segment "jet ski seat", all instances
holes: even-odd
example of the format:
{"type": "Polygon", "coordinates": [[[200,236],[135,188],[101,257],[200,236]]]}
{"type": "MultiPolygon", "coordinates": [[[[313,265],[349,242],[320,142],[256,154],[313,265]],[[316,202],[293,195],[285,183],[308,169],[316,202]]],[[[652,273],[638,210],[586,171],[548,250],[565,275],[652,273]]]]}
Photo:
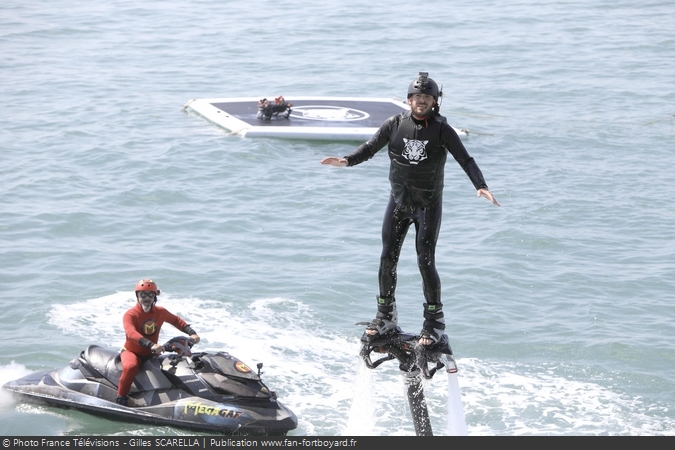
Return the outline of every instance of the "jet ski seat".
{"type": "Polygon", "coordinates": [[[82,357],[93,367],[103,374],[103,372],[108,365],[112,362],[113,366],[119,363],[121,369],[121,363],[118,351],[110,348],[105,348],[95,345],[89,345],[82,354],[82,357]]]}
{"type": "MultiPolygon", "coordinates": [[[[82,352],[81,356],[87,363],[106,379],[117,386],[122,373],[123,368],[121,363],[120,352],[114,349],[101,347],[97,345],[90,345],[82,352]]],[[[139,371],[132,386],[131,392],[146,391],[156,389],[169,389],[173,387],[171,383],[162,372],[157,358],[150,358],[141,364],[139,371]]]]}

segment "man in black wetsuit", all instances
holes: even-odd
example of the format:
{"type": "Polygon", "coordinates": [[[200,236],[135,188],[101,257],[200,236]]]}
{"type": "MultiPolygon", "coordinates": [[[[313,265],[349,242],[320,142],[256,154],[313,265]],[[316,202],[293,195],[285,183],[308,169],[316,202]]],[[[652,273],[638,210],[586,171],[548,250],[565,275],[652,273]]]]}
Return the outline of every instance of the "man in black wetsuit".
{"type": "Polygon", "coordinates": [[[435,81],[429,78],[427,72],[420,72],[418,78],[409,84],[407,100],[412,110],[389,118],[370,139],[345,158],[327,157],[320,163],[338,167],[353,166],[369,160],[387,144],[391,161],[390,170],[391,194],[385,214],[382,230],[383,246],[378,277],[380,293],[377,299],[377,317],[367,326],[366,333],[370,336],[384,335],[397,327],[397,310],[394,296],[397,282],[396,269],[404,239],[411,224],[415,225],[418,266],[423,280],[425,302],[424,307],[424,322],[419,341],[420,346],[433,346],[444,335],[445,323],[441,300],[441,287],[440,278],[435,267],[435,249],[442,217],[442,197],[444,182],[444,168],[448,151],[466,173],[477,190],[477,196],[488,198],[495,206],[500,206],[488,188],[479,167],[466,150],[456,132],[439,113],[438,98],[442,95],[435,81]]]}

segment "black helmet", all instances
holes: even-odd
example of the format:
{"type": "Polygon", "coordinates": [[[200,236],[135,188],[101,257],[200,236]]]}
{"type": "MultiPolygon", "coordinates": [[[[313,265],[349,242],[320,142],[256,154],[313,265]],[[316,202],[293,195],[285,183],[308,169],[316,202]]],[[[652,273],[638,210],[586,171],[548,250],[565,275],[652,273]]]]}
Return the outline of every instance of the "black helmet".
{"type": "Polygon", "coordinates": [[[409,86],[408,91],[408,97],[414,94],[423,94],[430,95],[434,97],[434,99],[438,100],[439,95],[442,96],[442,92],[440,91],[438,86],[436,82],[432,79],[428,77],[428,72],[419,72],[418,78],[412,81],[409,86]]]}

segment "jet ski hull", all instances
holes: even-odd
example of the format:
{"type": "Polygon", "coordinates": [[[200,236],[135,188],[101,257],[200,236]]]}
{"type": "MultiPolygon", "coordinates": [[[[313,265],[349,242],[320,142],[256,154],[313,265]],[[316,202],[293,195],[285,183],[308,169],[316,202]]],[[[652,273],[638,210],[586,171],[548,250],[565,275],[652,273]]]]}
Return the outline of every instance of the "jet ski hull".
{"type": "MultiPolygon", "coordinates": [[[[138,389],[142,383],[148,380],[136,380],[129,396],[130,407],[116,404],[116,386],[104,379],[84,375],[74,359],[70,366],[58,370],[37,372],[7,383],[2,387],[28,402],[75,409],[114,420],[170,426],[187,429],[224,434],[283,435],[297,427],[297,416],[276,399],[276,394],[272,393],[266,398],[250,398],[234,395],[228,396],[224,395],[205,398],[195,395],[170,383],[154,381],[158,388],[149,390],[138,389]]],[[[192,382],[196,390],[206,391],[209,387],[196,378],[192,382]]]]}

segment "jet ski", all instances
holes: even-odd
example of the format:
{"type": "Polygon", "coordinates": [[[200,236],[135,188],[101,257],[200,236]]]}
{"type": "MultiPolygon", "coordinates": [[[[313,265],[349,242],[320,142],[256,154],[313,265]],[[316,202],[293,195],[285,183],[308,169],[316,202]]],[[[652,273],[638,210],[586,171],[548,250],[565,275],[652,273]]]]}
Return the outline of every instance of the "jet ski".
{"type": "Polygon", "coordinates": [[[294,413],[278,401],[276,393],[268,388],[261,380],[262,362],[257,365],[257,373],[238,359],[226,352],[204,353],[192,353],[189,340],[182,336],[163,344],[167,353],[152,357],[142,364],[129,393],[129,407],[116,404],[117,387],[122,371],[119,351],[91,344],[62,369],[37,372],[7,383],[2,387],[26,401],[76,409],[115,420],[141,422],[222,434],[243,435],[283,435],[297,427],[297,419],[294,413]]]}

